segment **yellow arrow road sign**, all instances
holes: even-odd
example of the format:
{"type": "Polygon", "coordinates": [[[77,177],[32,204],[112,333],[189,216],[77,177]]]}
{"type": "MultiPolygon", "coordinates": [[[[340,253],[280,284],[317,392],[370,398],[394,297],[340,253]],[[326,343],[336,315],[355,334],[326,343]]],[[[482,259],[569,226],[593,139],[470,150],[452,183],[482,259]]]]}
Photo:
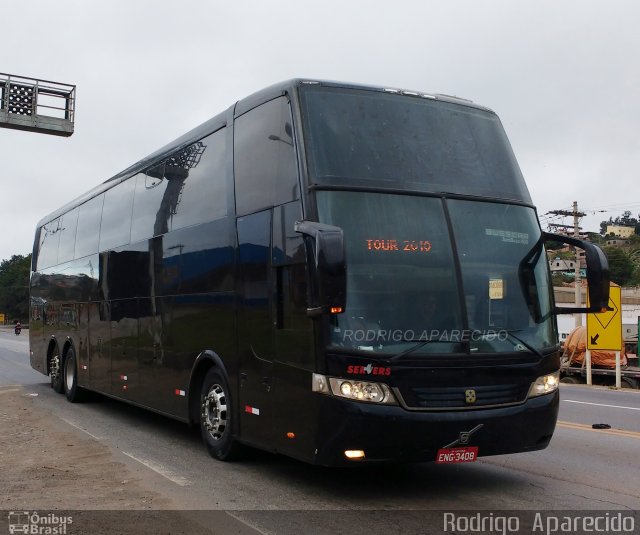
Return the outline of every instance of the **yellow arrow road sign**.
{"type": "Polygon", "coordinates": [[[608,305],[611,310],[601,313],[591,313],[587,314],[587,349],[592,350],[600,350],[621,351],[622,347],[622,322],[621,299],[621,287],[611,284],[608,305]]]}

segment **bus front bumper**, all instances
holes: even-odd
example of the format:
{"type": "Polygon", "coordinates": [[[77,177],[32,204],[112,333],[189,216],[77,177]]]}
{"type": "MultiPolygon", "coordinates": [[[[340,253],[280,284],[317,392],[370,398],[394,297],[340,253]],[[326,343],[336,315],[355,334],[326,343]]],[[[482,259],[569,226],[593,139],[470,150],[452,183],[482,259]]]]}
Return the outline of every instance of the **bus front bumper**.
{"type": "Polygon", "coordinates": [[[554,431],[559,407],[559,391],[553,393],[532,398],[519,405],[486,409],[477,409],[457,411],[410,411],[398,406],[387,406],[353,402],[330,396],[323,397],[320,404],[318,435],[320,439],[313,463],[328,466],[342,466],[374,461],[397,461],[402,462],[435,461],[439,449],[450,445],[480,425],[464,445],[478,447],[478,456],[485,456],[539,450],[548,446],[554,431]],[[365,458],[358,460],[349,460],[344,453],[348,451],[362,450],[365,458]]]}

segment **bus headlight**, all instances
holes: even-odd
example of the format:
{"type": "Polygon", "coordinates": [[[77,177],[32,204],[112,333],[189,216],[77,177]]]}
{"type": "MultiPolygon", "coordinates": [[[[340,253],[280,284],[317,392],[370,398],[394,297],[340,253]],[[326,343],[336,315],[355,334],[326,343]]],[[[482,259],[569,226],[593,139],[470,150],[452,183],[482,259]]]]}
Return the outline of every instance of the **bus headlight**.
{"type": "Polygon", "coordinates": [[[528,397],[534,397],[551,393],[557,390],[559,385],[560,373],[559,371],[540,377],[533,382],[529,391],[528,397]]]}
{"type": "Polygon", "coordinates": [[[312,391],[324,394],[338,396],[356,401],[392,405],[397,405],[396,399],[388,385],[381,383],[340,378],[328,377],[321,374],[312,373],[312,391]]]}
{"type": "Polygon", "coordinates": [[[397,404],[394,396],[390,389],[386,384],[373,382],[339,378],[329,378],[329,383],[332,395],[358,401],[383,404],[397,404]]]}

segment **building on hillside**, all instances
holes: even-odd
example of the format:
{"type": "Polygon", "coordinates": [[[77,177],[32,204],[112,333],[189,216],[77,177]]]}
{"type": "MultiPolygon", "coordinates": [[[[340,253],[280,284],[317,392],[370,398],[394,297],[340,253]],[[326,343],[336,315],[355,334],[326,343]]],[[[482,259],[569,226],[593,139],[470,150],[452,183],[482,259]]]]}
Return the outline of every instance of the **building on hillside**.
{"type": "Polygon", "coordinates": [[[635,227],[626,226],[618,225],[607,225],[606,230],[606,236],[611,234],[619,238],[625,239],[635,234],[635,227]]]}
{"type": "Polygon", "coordinates": [[[611,238],[606,240],[606,245],[609,246],[618,247],[622,247],[630,244],[630,242],[628,239],[620,238],[611,238]]]}
{"type": "Polygon", "coordinates": [[[549,266],[552,273],[560,271],[561,272],[574,272],[576,263],[574,259],[562,259],[558,257],[549,260],[549,266]]]}

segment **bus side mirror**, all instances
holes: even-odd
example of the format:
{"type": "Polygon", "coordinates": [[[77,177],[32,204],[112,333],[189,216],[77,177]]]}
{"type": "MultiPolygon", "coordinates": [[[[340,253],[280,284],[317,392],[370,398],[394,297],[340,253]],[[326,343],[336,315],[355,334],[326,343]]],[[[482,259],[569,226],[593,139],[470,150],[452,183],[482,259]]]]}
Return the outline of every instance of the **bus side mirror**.
{"type": "Polygon", "coordinates": [[[295,231],[304,235],[310,269],[309,302],[308,315],[313,316],[328,312],[332,309],[339,309],[344,310],[346,303],[346,266],[344,236],[341,228],[315,222],[305,221],[297,221],[294,227],[295,231]]]}
{"type": "Polygon", "coordinates": [[[606,256],[602,249],[596,245],[589,242],[572,237],[547,233],[543,233],[545,242],[558,242],[563,243],[577,247],[585,251],[587,270],[587,274],[589,301],[590,307],[575,307],[571,308],[555,307],[555,314],[584,313],[598,313],[609,309],[608,305],[609,297],[609,286],[610,282],[608,261],[606,256]]]}

